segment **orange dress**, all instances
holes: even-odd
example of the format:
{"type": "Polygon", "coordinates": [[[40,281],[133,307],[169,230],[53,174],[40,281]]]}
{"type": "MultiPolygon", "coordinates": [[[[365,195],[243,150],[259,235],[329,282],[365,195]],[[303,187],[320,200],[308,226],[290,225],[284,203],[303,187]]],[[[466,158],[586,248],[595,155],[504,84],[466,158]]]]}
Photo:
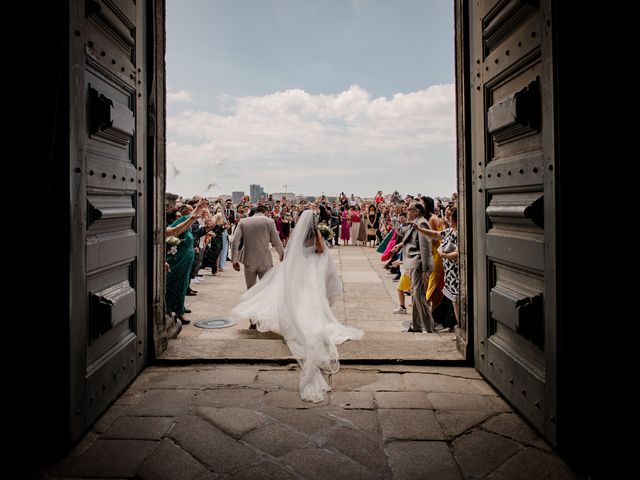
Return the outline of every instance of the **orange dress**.
{"type": "MultiPolygon", "coordinates": [[[[437,250],[440,244],[439,240],[432,240],[432,252],[434,268],[429,277],[426,295],[426,299],[430,304],[432,311],[439,305],[442,299],[445,280],[443,261],[437,250]]],[[[437,228],[438,232],[443,229],[443,222],[440,222],[437,228]]]]}

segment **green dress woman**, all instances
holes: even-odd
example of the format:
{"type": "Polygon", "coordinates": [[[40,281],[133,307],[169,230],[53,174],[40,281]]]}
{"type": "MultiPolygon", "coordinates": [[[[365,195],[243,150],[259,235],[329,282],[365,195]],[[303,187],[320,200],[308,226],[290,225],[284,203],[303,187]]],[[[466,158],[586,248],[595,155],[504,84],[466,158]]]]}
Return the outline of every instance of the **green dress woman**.
{"type": "MultiPolygon", "coordinates": [[[[194,246],[194,239],[190,229],[188,229],[178,237],[183,241],[177,246],[177,252],[173,255],[167,255],[167,261],[170,267],[166,281],[166,292],[165,296],[166,308],[167,312],[175,312],[176,318],[182,321],[182,323],[188,323],[183,317],[185,310],[184,302],[190,279],[190,274],[195,257],[194,246]]],[[[175,227],[187,220],[190,216],[181,216],[170,227],[175,227]]]]}

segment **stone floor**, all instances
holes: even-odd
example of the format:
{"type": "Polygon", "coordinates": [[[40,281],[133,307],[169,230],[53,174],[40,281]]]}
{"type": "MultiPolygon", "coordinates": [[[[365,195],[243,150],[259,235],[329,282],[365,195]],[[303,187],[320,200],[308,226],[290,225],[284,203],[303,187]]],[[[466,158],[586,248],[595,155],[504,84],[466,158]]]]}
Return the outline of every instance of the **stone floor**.
{"type": "MultiPolygon", "coordinates": [[[[395,315],[391,312],[397,307],[397,284],[383,267],[380,256],[374,248],[349,246],[330,248],[343,283],[344,294],[333,303],[332,310],[340,322],[365,330],[365,336],[362,341],[345,343],[339,347],[340,358],[344,360],[366,361],[371,360],[426,360],[451,361],[464,359],[457,350],[453,333],[423,334],[406,333],[411,317],[411,307],[408,315],[395,315]]],[[[170,341],[168,349],[160,356],[162,360],[214,359],[249,360],[293,359],[280,336],[248,329],[248,323],[224,329],[203,329],[193,326],[194,321],[226,317],[246,288],[243,274],[234,271],[228,262],[225,271],[215,277],[203,270],[203,283],[193,286],[198,292],[197,296],[187,297],[187,305],[193,312],[188,316],[193,322],[184,327],[177,339],[170,341]]],[[[274,263],[278,262],[274,251],[274,263]]],[[[412,302],[407,296],[407,305],[412,302]]]]}
{"type": "Polygon", "coordinates": [[[321,404],[302,402],[298,394],[298,367],[262,365],[210,365],[147,368],[96,424],[68,457],[42,474],[42,479],[101,478],[132,478],[144,480],[211,479],[351,479],[573,479],[575,475],[551,449],[472,368],[423,366],[346,366],[330,379],[333,390],[321,404]]]}

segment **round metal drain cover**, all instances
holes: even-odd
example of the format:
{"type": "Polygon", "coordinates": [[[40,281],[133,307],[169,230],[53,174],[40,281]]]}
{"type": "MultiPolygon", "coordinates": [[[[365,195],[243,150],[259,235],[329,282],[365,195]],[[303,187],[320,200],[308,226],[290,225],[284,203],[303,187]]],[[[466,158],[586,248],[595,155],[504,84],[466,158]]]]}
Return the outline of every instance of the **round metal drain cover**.
{"type": "Polygon", "coordinates": [[[204,320],[196,322],[195,325],[196,327],[208,329],[217,329],[229,327],[236,325],[237,322],[227,319],[212,319],[210,320],[204,320]]]}

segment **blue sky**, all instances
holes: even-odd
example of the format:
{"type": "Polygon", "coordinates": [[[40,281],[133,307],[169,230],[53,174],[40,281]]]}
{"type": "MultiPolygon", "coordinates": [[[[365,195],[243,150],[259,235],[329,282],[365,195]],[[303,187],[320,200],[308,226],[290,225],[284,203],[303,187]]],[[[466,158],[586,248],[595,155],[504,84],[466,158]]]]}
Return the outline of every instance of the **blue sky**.
{"type": "Polygon", "coordinates": [[[168,191],[189,195],[206,192],[210,195],[248,189],[249,183],[261,183],[267,191],[280,192],[286,182],[289,191],[311,194],[344,192],[368,196],[376,191],[449,195],[455,188],[455,120],[453,31],[453,3],[447,0],[167,0],[168,191]]]}

